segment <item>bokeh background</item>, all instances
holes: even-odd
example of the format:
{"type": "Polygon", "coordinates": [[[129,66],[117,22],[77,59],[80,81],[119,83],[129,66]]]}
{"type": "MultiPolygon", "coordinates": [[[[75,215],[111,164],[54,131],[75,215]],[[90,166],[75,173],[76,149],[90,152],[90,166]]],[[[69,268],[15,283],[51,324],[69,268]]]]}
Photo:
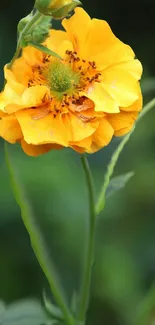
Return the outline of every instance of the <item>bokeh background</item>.
{"type": "MultiPolygon", "coordinates": [[[[149,310],[149,316],[146,321],[143,316],[138,325],[155,325],[155,294],[152,288],[155,280],[155,107],[138,125],[127,146],[121,155],[115,171],[115,175],[132,171],[136,173],[125,189],[107,201],[106,208],[98,223],[96,246],[96,255],[91,292],[91,300],[88,315],[88,325],[127,325],[136,324],[137,313],[142,310],[149,310]]],[[[47,242],[50,248],[51,257],[54,261],[62,283],[70,300],[73,291],[79,288],[86,227],[86,222],[88,215],[88,204],[84,178],[78,155],[69,150],[55,151],[41,157],[35,158],[27,157],[18,146],[11,146],[13,159],[33,209],[35,216],[43,230],[47,242]]],[[[42,299],[42,288],[48,289],[48,285],[32,251],[28,235],[21,220],[20,211],[13,196],[4,157],[3,140],[0,144],[0,298],[8,303],[25,298],[35,298],[42,299]]],[[[142,83],[145,103],[155,96],[155,4],[154,0],[138,0],[127,2],[123,0],[97,0],[93,1],[83,0],[84,7],[91,16],[107,20],[115,33],[119,38],[133,47],[138,58],[142,61],[144,68],[142,83]]],[[[0,76],[1,88],[3,84],[3,65],[11,60],[16,45],[16,27],[19,20],[30,12],[34,3],[33,0],[20,0],[12,1],[6,0],[1,2],[0,19],[0,76]]],[[[114,149],[119,144],[119,139],[115,139],[110,146],[89,158],[98,192],[102,183],[106,166],[114,149]]]]}

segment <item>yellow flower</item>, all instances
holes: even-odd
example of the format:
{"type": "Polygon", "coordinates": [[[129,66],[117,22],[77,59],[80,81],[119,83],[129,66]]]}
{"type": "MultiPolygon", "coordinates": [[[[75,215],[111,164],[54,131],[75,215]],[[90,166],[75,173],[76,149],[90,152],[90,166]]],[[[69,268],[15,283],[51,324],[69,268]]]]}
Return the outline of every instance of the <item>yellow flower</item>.
{"type": "Polygon", "coordinates": [[[63,20],[62,24],[65,31],[51,30],[50,35],[44,44],[50,49],[56,52],[61,56],[62,60],[57,59],[31,47],[24,48],[22,56],[15,61],[11,70],[5,68],[6,85],[0,97],[0,108],[2,117],[0,121],[0,136],[11,143],[20,142],[23,149],[28,155],[35,156],[46,152],[54,148],[70,147],[79,152],[94,153],[110,143],[113,136],[121,136],[130,131],[142,106],[142,97],[139,82],[142,72],[142,67],[131,48],[119,40],[112,32],[107,22],[95,19],[91,20],[87,13],[81,8],[76,8],[75,13],[71,18],[63,20]]]}

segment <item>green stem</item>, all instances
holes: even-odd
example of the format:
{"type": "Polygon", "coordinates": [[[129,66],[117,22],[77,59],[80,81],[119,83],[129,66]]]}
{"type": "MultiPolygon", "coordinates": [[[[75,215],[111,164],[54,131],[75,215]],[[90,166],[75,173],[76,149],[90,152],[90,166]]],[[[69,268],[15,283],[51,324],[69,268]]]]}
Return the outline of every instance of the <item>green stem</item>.
{"type": "Polygon", "coordinates": [[[147,114],[155,105],[155,98],[152,99],[152,100],[143,107],[143,109],[139,115],[138,120],[137,118],[137,122],[147,114]]]}
{"type": "Polygon", "coordinates": [[[91,279],[92,267],[94,259],[95,234],[96,222],[95,205],[95,201],[94,188],[91,171],[86,157],[85,156],[81,156],[81,161],[83,168],[85,174],[88,192],[89,198],[89,224],[87,237],[86,256],[85,260],[84,261],[85,263],[81,288],[81,292],[79,306],[78,320],[82,322],[86,321],[85,320],[88,304],[89,300],[89,296],[91,279]]]}
{"type": "Polygon", "coordinates": [[[65,296],[58,280],[56,272],[53,264],[50,257],[49,257],[45,242],[41,232],[34,217],[30,206],[26,198],[22,187],[18,179],[18,175],[17,175],[14,167],[12,162],[10,161],[10,157],[7,143],[5,143],[5,153],[7,166],[9,171],[12,185],[15,197],[18,204],[21,210],[23,222],[29,234],[31,242],[31,245],[33,249],[39,263],[49,283],[52,292],[56,302],[60,308],[64,316],[65,321],[66,325],[75,325],[74,320],[69,310],[68,306],[66,302],[65,296]]]}
{"type": "Polygon", "coordinates": [[[27,33],[40,18],[41,18],[42,14],[40,12],[36,11],[36,12],[32,18],[27,24],[21,33],[18,41],[16,51],[11,61],[10,60],[10,64],[9,62],[7,66],[9,69],[13,66],[12,65],[16,58],[18,58],[19,55],[22,47],[21,46],[22,40],[23,38],[27,33]]]}
{"type": "Polygon", "coordinates": [[[118,160],[119,156],[123,149],[125,145],[128,141],[133,131],[133,129],[130,133],[125,136],[117,148],[112,156],[111,160],[107,168],[107,173],[106,171],[104,182],[102,187],[101,190],[96,206],[96,214],[98,214],[104,209],[105,201],[105,196],[107,188],[109,184],[110,179],[113,173],[114,168],[118,160]]]}

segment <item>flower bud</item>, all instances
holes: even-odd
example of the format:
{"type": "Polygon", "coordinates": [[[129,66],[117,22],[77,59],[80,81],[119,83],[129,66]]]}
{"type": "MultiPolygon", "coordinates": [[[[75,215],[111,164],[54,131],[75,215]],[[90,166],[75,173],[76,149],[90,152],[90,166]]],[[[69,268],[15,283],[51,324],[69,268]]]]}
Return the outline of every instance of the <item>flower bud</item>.
{"type": "Polygon", "coordinates": [[[78,0],[36,0],[35,5],[35,6],[42,14],[46,15],[51,16],[56,19],[61,19],[69,14],[76,6],[81,4],[82,3],[78,0]]]}

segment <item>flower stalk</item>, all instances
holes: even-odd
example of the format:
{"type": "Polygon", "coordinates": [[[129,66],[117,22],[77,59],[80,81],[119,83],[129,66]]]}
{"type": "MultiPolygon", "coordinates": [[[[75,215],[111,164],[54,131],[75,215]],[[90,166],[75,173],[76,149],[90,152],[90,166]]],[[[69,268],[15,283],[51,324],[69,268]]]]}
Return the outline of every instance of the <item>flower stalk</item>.
{"type": "Polygon", "coordinates": [[[94,254],[95,238],[96,222],[95,201],[95,194],[93,180],[91,171],[86,156],[81,156],[81,161],[82,165],[85,175],[88,193],[89,199],[89,224],[87,230],[87,232],[86,254],[84,264],[85,262],[83,273],[83,277],[81,287],[81,293],[80,297],[79,306],[78,320],[83,323],[85,323],[85,319],[88,305],[89,301],[90,285],[91,282],[92,268],[94,260],[94,254]]]}

